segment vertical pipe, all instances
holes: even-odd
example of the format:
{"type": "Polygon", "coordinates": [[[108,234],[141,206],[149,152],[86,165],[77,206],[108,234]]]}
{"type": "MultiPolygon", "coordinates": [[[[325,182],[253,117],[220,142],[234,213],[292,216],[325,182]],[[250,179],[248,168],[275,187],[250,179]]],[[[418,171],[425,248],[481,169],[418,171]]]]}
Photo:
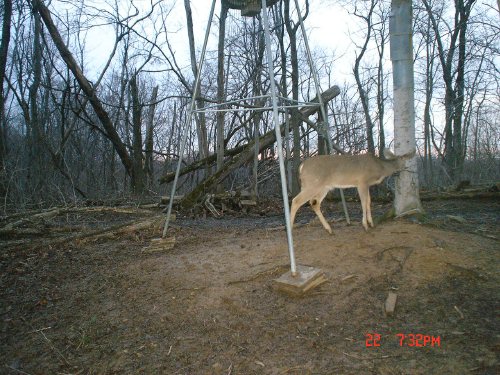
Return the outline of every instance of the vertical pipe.
{"type": "Polygon", "coordinates": [[[269,22],[267,12],[267,4],[266,0],[262,0],[262,10],[264,26],[266,51],[269,75],[273,110],[273,119],[275,126],[276,138],[279,161],[281,182],[286,224],[286,229],[292,276],[296,276],[297,274],[294,251],[291,225],[290,220],[290,212],[288,200],[288,195],[283,154],[279,118],[277,98],[277,91],[274,76],[274,70],[272,54],[269,22]]]}
{"type": "MultiPolygon", "coordinates": [[[[317,94],[321,114],[325,125],[324,130],[327,142],[329,153],[333,151],[332,142],[330,135],[329,126],[327,115],[325,110],[320,88],[318,75],[317,71],[313,62],[312,56],[309,45],[305,28],[302,17],[300,11],[298,0],[295,0],[295,4],[298,15],[299,21],[308,59],[309,65],[312,72],[314,82],[317,94]]],[[[348,213],[344,195],[342,189],[339,189],[347,224],[350,224],[350,218],[348,213]]]]}
{"type": "Polygon", "coordinates": [[[163,230],[162,238],[165,238],[167,232],[172,210],[173,202],[180,171],[181,162],[187,140],[188,132],[192,119],[192,115],[195,107],[195,103],[198,92],[202,68],[204,62],[207,44],[214,13],[216,0],[213,0],[206,30],[205,37],[199,64],[198,65],[198,72],[195,80],[190,108],[189,108],[187,116],[186,123],[182,137],[179,153],[179,160],[177,164],[173,185],[171,191],[169,204],[166,219],[163,230]]]}
{"type": "MultiPolygon", "coordinates": [[[[397,156],[415,149],[415,118],[414,77],[412,29],[413,9],[411,0],[398,1],[392,0],[391,5],[391,13],[389,19],[390,45],[390,54],[393,70],[393,91],[394,123],[394,149],[397,156]]],[[[395,214],[399,215],[412,210],[422,211],[418,188],[419,184],[418,175],[417,158],[415,157],[406,162],[406,167],[395,181],[395,189],[394,204],[395,214]]]]}
{"type": "Polygon", "coordinates": [[[290,144],[290,122],[288,114],[289,113],[285,108],[285,130],[284,139],[285,143],[286,159],[285,157],[286,162],[286,166],[288,181],[288,186],[290,190],[292,187],[292,168],[290,144]]]}

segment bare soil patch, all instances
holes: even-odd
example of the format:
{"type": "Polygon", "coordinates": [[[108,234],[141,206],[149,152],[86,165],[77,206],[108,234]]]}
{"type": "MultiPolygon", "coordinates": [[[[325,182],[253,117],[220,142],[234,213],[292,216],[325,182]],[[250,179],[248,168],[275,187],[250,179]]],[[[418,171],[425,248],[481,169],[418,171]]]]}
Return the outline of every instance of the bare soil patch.
{"type": "MultiPolygon", "coordinates": [[[[287,271],[289,266],[285,232],[279,228],[284,222],[282,215],[264,215],[266,207],[256,207],[253,216],[198,219],[179,218],[170,232],[177,238],[175,248],[165,252],[145,254],[140,250],[161,233],[156,226],[112,237],[102,237],[51,244],[46,241],[64,228],[98,227],[142,220],[149,215],[146,211],[117,214],[102,212],[69,214],[52,218],[46,223],[47,233],[19,239],[18,245],[11,246],[13,237],[0,237],[0,355],[0,373],[11,374],[485,374],[500,374],[499,357],[499,201],[481,200],[423,202],[428,214],[425,219],[402,219],[381,223],[367,233],[361,228],[359,203],[349,204],[354,225],[331,219],[340,217],[339,205],[328,204],[322,209],[333,223],[334,235],[328,235],[307,207],[300,209],[294,235],[297,263],[321,268],[330,280],[300,299],[273,291],[272,281],[287,271]],[[382,308],[389,292],[398,293],[395,315],[386,317],[382,308]]],[[[374,217],[389,209],[388,204],[374,204],[374,217]]]]}

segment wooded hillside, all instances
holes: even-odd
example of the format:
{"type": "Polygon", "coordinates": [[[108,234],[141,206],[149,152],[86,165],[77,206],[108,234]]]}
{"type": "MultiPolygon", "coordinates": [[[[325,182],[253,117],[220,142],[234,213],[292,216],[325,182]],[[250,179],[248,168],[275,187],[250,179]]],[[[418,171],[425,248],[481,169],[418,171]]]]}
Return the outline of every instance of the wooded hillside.
{"type": "MultiPolygon", "coordinates": [[[[257,194],[278,194],[275,163],[276,149],[269,109],[247,111],[251,108],[268,108],[269,78],[265,73],[264,42],[260,17],[242,17],[239,10],[225,8],[225,2],[217,2],[212,34],[220,36],[209,45],[200,80],[200,93],[196,101],[196,109],[209,107],[219,102],[240,103],[241,111],[195,113],[192,123],[186,124],[202,42],[194,36],[198,26],[207,22],[199,4],[183,1],[91,3],[81,0],[48,3],[42,0],[5,0],[1,6],[2,34],[0,53],[0,191],[2,211],[132,196],[160,196],[170,192],[173,169],[180,157],[183,163],[180,190],[194,200],[216,188],[249,190],[257,194]],[[87,37],[98,29],[113,47],[97,60],[95,51],[101,42],[87,37]],[[187,125],[189,129],[186,151],[179,156],[180,135],[187,125]],[[185,43],[173,43],[172,30],[184,36],[185,43]]],[[[452,3],[442,0],[426,0],[414,3],[413,41],[417,140],[421,186],[431,189],[453,185],[465,180],[477,183],[493,183],[500,179],[499,86],[498,74],[499,40],[499,10],[496,1],[463,0],[452,3]]],[[[393,142],[391,72],[389,57],[389,0],[373,0],[343,5],[358,27],[350,36],[355,57],[348,62],[336,53],[336,39],[349,37],[337,34],[329,49],[311,48],[325,94],[338,90],[327,98],[326,122],[317,111],[299,104],[315,98],[313,75],[306,63],[294,1],[277,1],[269,8],[277,82],[281,95],[299,108],[280,113],[290,191],[297,192],[296,170],[305,156],[325,152],[324,124],[329,123],[332,142],[341,150],[352,153],[378,152],[393,142]],[[352,65],[352,76],[342,77],[337,74],[339,64],[352,65]]],[[[304,26],[320,6],[308,0],[300,0],[304,26]]],[[[330,7],[341,3],[331,0],[330,7]]]]}

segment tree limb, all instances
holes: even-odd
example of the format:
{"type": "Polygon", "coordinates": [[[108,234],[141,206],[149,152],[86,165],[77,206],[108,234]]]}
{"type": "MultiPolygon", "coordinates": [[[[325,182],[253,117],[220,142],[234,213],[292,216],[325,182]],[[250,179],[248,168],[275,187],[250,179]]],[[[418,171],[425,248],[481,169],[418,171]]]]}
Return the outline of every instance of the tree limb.
{"type": "MultiPolygon", "coordinates": [[[[207,165],[213,164],[216,160],[216,155],[214,154],[192,163],[181,170],[179,176],[181,176],[199,169],[207,165]]],[[[259,137],[259,152],[267,148],[276,141],[275,130],[273,129],[259,137]]],[[[325,104],[337,96],[340,92],[339,86],[333,86],[322,93],[322,97],[325,104]]],[[[240,154],[247,148],[252,148],[253,150],[254,141],[247,144],[239,146],[229,150],[225,150],[224,155],[227,156],[234,156],[240,154]]],[[[299,110],[300,114],[304,119],[313,114],[318,110],[318,107],[305,107],[299,110]]],[[[175,172],[170,172],[165,174],[159,178],[159,183],[163,184],[171,182],[174,180],[175,172]]],[[[343,152],[338,145],[334,145],[335,150],[343,154],[343,152]]],[[[284,124],[281,124],[281,133],[284,133],[284,124]]],[[[311,101],[314,102],[318,102],[317,97],[311,101]]]]}
{"type": "MultiPolygon", "coordinates": [[[[242,151],[224,165],[221,169],[211,176],[204,179],[194,190],[187,194],[181,203],[184,207],[188,207],[192,206],[199,201],[203,194],[214,186],[221,183],[230,173],[250,160],[254,157],[254,148],[255,140],[254,140],[243,147],[242,151]]],[[[269,147],[276,141],[276,133],[274,129],[260,137],[259,142],[259,151],[269,147]]],[[[322,94],[323,101],[326,103],[340,93],[340,89],[336,86],[333,86],[322,94]]],[[[306,117],[311,115],[317,111],[319,107],[305,107],[299,111],[306,117]]],[[[285,129],[285,124],[281,124],[280,129],[280,133],[283,134],[285,129]]],[[[317,102],[319,98],[315,98],[312,102],[317,102]]]]}

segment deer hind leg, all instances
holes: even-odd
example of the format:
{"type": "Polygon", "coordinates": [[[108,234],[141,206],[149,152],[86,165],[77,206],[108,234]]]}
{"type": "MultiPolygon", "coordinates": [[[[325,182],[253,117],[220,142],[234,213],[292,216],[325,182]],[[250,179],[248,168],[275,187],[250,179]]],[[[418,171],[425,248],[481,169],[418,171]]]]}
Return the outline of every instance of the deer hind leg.
{"type": "Polygon", "coordinates": [[[292,201],[290,217],[290,222],[292,228],[293,226],[296,214],[299,208],[307,202],[309,198],[305,191],[303,190],[298,194],[296,195],[292,201]]]}
{"type": "Polygon", "coordinates": [[[373,227],[373,224],[371,216],[371,206],[370,208],[371,202],[370,195],[368,186],[358,186],[357,190],[360,197],[362,208],[363,213],[362,224],[365,230],[368,231],[368,224],[373,227]]]}
{"type": "Polygon", "coordinates": [[[330,226],[324,217],[321,211],[321,203],[326,195],[327,191],[321,194],[316,196],[310,200],[309,201],[310,204],[314,212],[315,212],[323,226],[330,234],[332,234],[332,230],[330,226]]]}

